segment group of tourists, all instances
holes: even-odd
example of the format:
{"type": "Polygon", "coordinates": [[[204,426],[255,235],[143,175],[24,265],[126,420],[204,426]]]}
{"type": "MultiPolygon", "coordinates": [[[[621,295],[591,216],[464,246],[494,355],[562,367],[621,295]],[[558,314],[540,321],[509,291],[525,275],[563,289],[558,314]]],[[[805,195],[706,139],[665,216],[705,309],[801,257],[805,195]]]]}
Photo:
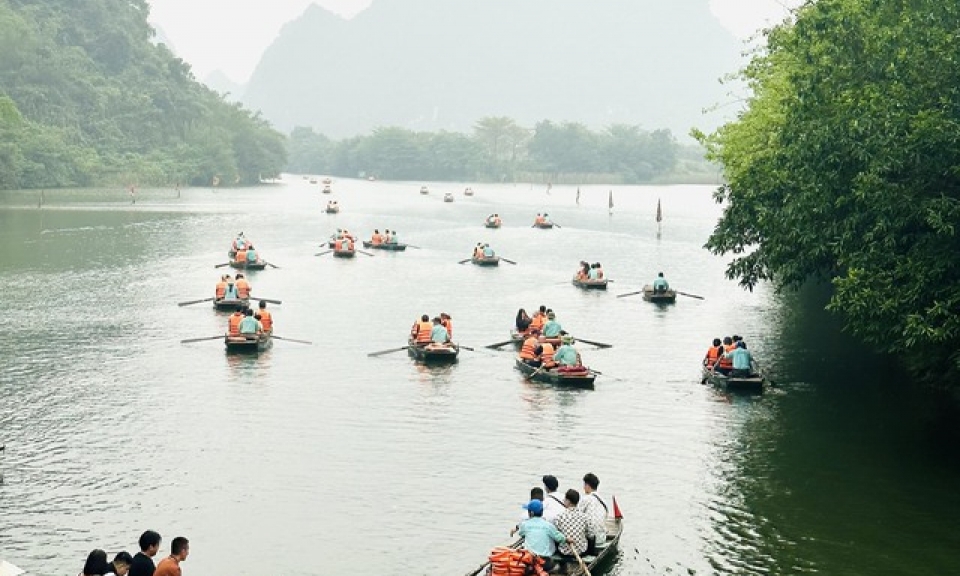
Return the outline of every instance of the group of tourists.
{"type": "Polygon", "coordinates": [[[722,338],[715,338],[707,352],[703,361],[704,366],[709,370],[733,377],[751,377],[755,372],[753,358],[747,349],[746,344],[740,336],[736,335],[722,338]]]}
{"type": "Polygon", "coordinates": [[[535,219],[534,225],[543,225],[552,224],[548,214],[544,213],[542,214],[538,213],[535,219]]]}
{"type": "Polygon", "coordinates": [[[580,261],[580,268],[575,276],[578,281],[601,280],[604,280],[604,273],[601,264],[598,262],[591,264],[585,261],[580,261]]]}
{"type": "Polygon", "coordinates": [[[339,202],[335,200],[331,201],[327,202],[326,210],[331,210],[338,211],[339,209],[339,202]]]}
{"type": "Polygon", "coordinates": [[[390,244],[394,245],[398,244],[397,234],[396,230],[392,231],[386,228],[382,234],[380,234],[379,229],[375,229],[371,238],[371,244],[375,246],[390,244]]]}
{"type": "Polygon", "coordinates": [[[496,253],[490,246],[488,243],[478,242],[473,251],[472,258],[479,260],[487,259],[491,259],[496,257],[496,253]]]}
{"type": "Polygon", "coordinates": [[[485,223],[492,226],[496,226],[498,227],[502,225],[502,221],[499,214],[495,213],[490,215],[486,219],[485,223]]]}
{"type": "Polygon", "coordinates": [[[243,306],[228,317],[228,334],[232,336],[245,335],[249,336],[272,332],[273,324],[272,315],[267,309],[267,303],[261,299],[258,306],[258,310],[255,313],[249,306],[243,306]]]}
{"type": "Polygon", "coordinates": [[[550,572],[557,563],[562,569],[566,564],[575,563],[580,555],[597,555],[606,542],[607,536],[606,519],[609,515],[608,506],[598,494],[599,480],[595,474],[589,473],[583,477],[583,494],[572,488],[560,493],[558,479],[550,474],[542,477],[543,487],[537,486],[531,490],[529,502],[523,506],[525,513],[523,518],[510,532],[511,536],[517,534],[523,538],[523,548],[534,555],[532,568],[550,572]]]}
{"type": "Polygon", "coordinates": [[[522,335],[529,335],[535,330],[549,338],[558,338],[564,334],[562,327],[556,319],[556,313],[542,304],[534,313],[532,318],[523,308],[519,309],[515,320],[515,324],[517,332],[522,335]]]}
{"type": "Polygon", "coordinates": [[[251,241],[245,238],[244,233],[241,231],[234,240],[231,247],[231,257],[235,262],[256,263],[261,261],[257,252],[251,241]]]}
{"type": "Polygon", "coordinates": [[[147,530],[139,537],[139,544],[140,552],[133,556],[124,550],[115,555],[112,561],[108,561],[108,554],[103,549],[95,549],[88,555],[81,573],[77,576],[181,576],[180,564],[186,560],[189,554],[189,540],[181,536],[174,538],[171,543],[171,554],[155,565],[154,558],[159,552],[162,541],[161,535],[153,530],[147,530]]]}
{"type": "Polygon", "coordinates": [[[411,329],[410,336],[411,342],[418,346],[426,346],[431,344],[448,345],[452,345],[452,318],[449,314],[442,312],[431,320],[428,314],[423,314],[419,320],[415,321],[411,329]]]}
{"type": "Polygon", "coordinates": [[[556,368],[561,371],[579,371],[583,369],[581,356],[574,346],[574,338],[563,329],[553,310],[541,305],[531,318],[524,309],[519,309],[515,321],[517,332],[522,338],[519,357],[524,363],[532,367],[547,370],[556,368]]]}
{"type": "Polygon", "coordinates": [[[230,300],[246,300],[250,298],[251,292],[251,286],[242,273],[238,273],[235,279],[228,274],[222,275],[220,281],[216,284],[215,291],[215,301],[230,300]]]}

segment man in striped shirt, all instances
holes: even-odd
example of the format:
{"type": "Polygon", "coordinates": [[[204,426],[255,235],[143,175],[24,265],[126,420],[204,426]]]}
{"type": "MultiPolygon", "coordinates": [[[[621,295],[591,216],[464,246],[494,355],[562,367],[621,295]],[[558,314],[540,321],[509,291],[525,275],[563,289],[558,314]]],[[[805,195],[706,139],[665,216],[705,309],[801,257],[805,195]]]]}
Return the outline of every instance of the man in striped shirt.
{"type": "Polygon", "coordinates": [[[564,502],[565,510],[558,515],[554,521],[557,528],[565,537],[566,541],[559,544],[557,549],[565,556],[571,556],[584,554],[588,547],[588,537],[594,536],[589,529],[588,519],[583,512],[577,509],[580,498],[579,493],[573,489],[566,490],[564,502]]]}

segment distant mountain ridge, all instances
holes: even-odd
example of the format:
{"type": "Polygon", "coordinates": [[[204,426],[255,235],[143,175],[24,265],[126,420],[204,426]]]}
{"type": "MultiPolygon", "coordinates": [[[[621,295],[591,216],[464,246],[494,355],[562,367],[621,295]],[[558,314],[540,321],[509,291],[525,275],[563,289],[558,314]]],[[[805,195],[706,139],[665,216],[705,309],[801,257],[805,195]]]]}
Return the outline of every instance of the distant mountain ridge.
{"type": "Polygon", "coordinates": [[[578,121],[596,127],[617,123],[640,124],[647,128],[668,128],[683,135],[694,125],[710,128],[721,121],[702,116],[702,110],[725,100],[726,89],[717,79],[738,68],[740,44],[710,13],[709,0],[676,2],[548,0],[375,0],[372,6],[349,21],[315,5],[283,28],[276,41],[267,49],[246,88],[242,101],[285,130],[307,125],[336,138],[363,133],[377,126],[394,125],[416,130],[467,130],[482,116],[509,116],[528,126],[542,119],[578,121]]]}

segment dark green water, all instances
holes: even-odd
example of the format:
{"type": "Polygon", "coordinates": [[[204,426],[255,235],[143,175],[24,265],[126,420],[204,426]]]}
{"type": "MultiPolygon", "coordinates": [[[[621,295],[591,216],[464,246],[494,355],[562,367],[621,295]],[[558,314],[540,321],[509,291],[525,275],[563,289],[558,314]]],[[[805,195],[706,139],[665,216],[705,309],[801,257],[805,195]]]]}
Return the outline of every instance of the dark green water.
{"type": "Polygon", "coordinates": [[[0,474],[0,556],[36,574],[74,574],[92,547],[133,550],[143,528],[190,537],[192,552],[184,574],[462,574],[481,562],[490,547],[504,542],[528,490],[547,472],[574,488],[587,470],[600,475],[603,495],[615,494],[627,517],[618,574],[789,574],[944,574],[957,572],[960,463],[954,400],[919,389],[842,335],[811,294],[779,296],[764,288],[748,294],[723,278],[724,262],[701,249],[719,213],[706,187],[615,188],[615,214],[607,214],[607,188],[583,188],[579,207],[572,187],[474,186],[476,197],[463,198],[460,187],[432,185],[429,197],[417,194],[421,183],[335,182],[343,213],[321,214],[328,196],[296,177],[286,185],[255,190],[142,191],[135,206],[122,191],[48,192],[41,211],[35,193],[9,193],[0,201],[0,286],[7,317],[0,384],[0,474]],[[594,391],[565,391],[526,382],[513,370],[510,352],[464,353],[456,366],[425,369],[399,354],[368,359],[367,352],[400,346],[415,315],[451,312],[458,341],[476,347],[503,340],[518,307],[552,306],[571,333],[617,345],[608,351],[581,346],[586,363],[603,372],[594,391]],[[242,229],[279,268],[251,274],[255,293],[285,301],[273,309],[279,335],[314,341],[313,347],[281,342],[259,357],[227,357],[218,341],[181,345],[178,340],[221,333],[226,319],[205,305],[179,308],[175,303],[210,295],[229,240],[242,229]],[[731,397],[699,384],[698,362],[713,336],[742,333],[779,386],[762,397],[731,397]],[[313,256],[320,241],[338,226],[366,234],[375,227],[401,230],[402,239],[423,249],[345,261],[313,256]],[[678,289],[707,297],[661,308],[615,294],[636,290],[662,269],[678,289]],[[580,259],[602,262],[615,287],[608,293],[582,293],[567,283],[580,259]],[[482,239],[519,265],[488,269],[456,265],[482,239]],[[533,215],[546,209],[563,229],[532,230],[533,215]],[[480,224],[491,211],[503,215],[505,228],[487,231],[480,224]],[[665,222],[659,239],[653,217],[659,197],[665,222]],[[440,202],[444,191],[458,191],[454,204],[440,202]]]}

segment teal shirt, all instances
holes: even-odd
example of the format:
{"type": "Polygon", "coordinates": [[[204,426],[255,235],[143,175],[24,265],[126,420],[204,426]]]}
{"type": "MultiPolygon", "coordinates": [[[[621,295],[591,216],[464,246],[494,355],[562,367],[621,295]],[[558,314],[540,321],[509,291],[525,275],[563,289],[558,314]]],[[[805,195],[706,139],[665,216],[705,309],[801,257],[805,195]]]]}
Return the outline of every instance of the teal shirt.
{"type": "Polygon", "coordinates": [[[554,554],[556,550],[556,544],[566,542],[565,536],[557,529],[555,525],[541,517],[533,517],[520,524],[519,535],[524,538],[524,548],[542,557],[548,557],[554,554]]]}
{"type": "Polygon", "coordinates": [[[748,350],[744,348],[737,348],[723,355],[732,360],[732,365],[733,369],[742,370],[751,370],[751,356],[748,350]]]}
{"type": "Polygon", "coordinates": [[[231,283],[227,287],[225,291],[224,299],[232,300],[233,299],[238,299],[239,297],[236,285],[231,283]]]}
{"type": "Polygon", "coordinates": [[[557,321],[553,320],[548,320],[544,326],[542,332],[545,337],[550,338],[554,338],[559,336],[562,330],[561,325],[557,321]]]}
{"type": "Polygon", "coordinates": [[[577,366],[577,353],[575,348],[569,344],[562,344],[556,351],[554,355],[554,361],[563,366],[577,366]]]}
{"type": "Polygon", "coordinates": [[[483,254],[485,258],[491,258],[495,256],[495,253],[493,249],[489,247],[485,247],[483,250],[483,254]]]}
{"type": "Polygon", "coordinates": [[[431,341],[435,343],[447,343],[449,340],[449,335],[447,329],[442,325],[434,325],[431,332],[431,341]]]}
{"type": "Polygon", "coordinates": [[[588,278],[592,280],[597,280],[599,275],[597,269],[595,268],[590,268],[588,272],[588,278]]]}
{"type": "Polygon", "coordinates": [[[254,334],[262,330],[262,324],[252,316],[246,316],[239,324],[239,330],[241,334],[254,334]]]}
{"type": "Polygon", "coordinates": [[[655,290],[660,289],[665,290],[669,290],[669,284],[663,277],[659,277],[653,281],[653,287],[655,290]]]}
{"type": "Polygon", "coordinates": [[[251,249],[247,251],[246,256],[247,262],[255,263],[256,262],[258,257],[256,251],[251,249]]]}

